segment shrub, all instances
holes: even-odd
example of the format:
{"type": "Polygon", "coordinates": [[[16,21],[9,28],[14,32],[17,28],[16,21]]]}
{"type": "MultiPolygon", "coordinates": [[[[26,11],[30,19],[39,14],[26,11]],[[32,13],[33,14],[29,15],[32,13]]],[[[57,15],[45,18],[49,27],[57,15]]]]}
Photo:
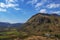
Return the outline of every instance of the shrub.
{"type": "Polygon", "coordinates": [[[55,38],[56,37],[60,39],[60,34],[55,34],[55,38]]]}

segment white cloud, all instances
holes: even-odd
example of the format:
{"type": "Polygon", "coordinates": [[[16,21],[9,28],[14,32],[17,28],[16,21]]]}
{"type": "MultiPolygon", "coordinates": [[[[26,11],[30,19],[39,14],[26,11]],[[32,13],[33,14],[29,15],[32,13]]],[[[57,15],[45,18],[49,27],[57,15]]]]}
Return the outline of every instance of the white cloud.
{"type": "Polygon", "coordinates": [[[35,6],[35,8],[37,8],[41,6],[42,6],[43,3],[37,3],[35,6]]]}
{"type": "Polygon", "coordinates": [[[13,3],[17,2],[17,0],[6,0],[6,3],[13,3]]]}
{"type": "Polygon", "coordinates": [[[6,6],[6,4],[1,2],[0,5],[0,7],[5,8],[6,6]]]}
{"type": "Polygon", "coordinates": [[[6,5],[7,8],[11,7],[15,8],[14,7],[18,6],[18,4],[13,4],[11,3],[6,5]]]}
{"type": "Polygon", "coordinates": [[[60,7],[60,4],[58,4],[50,3],[52,4],[48,4],[47,7],[50,8],[55,8],[60,7]]]}
{"type": "Polygon", "coordinates": [[[32,4],[32,5],[37,3],[39,1],[37,0],[30,0],[32,1],[28,1],[27,4],[32,4]]]}
{"type": "Polygon", "coordinates": [[[40,7],[44,6],[44,4],[48,1],[46,0],[41,0],[41,1],[36,3],[35,8],[35,10],[39,10],[40,7]]]}
{"type": "Polygon", "coordinates": [[[19,8],[17,9],[16,7],[20,6],[16,3],[14,3],[18,0],[5,0],[6,3],[0,2],[0,11],[4,9],[5,10],[9,9],[7,8],[12,8],[18,10],[19,10],[19,8]]]}
{"type": "Polygon", "coordinates": [[[60,11],[53,11],[55,12],[51,12],[53,13],[60,14],[60,11]]]}
{"type": "Polygon", "coordinates": [[[22,10],[19,8],[13,8],[16,10],[22,10]]]}
{"type": "Polygon", "coordinates": [[[6,12],[7,10],[3,8],[0,8],[1,13],[2,12],[6,12]]]}
{"type": "Polygon", "coordinates": [[[38,12],[43,13],[47,13],[46,9],[42,9],[38,12]]]}

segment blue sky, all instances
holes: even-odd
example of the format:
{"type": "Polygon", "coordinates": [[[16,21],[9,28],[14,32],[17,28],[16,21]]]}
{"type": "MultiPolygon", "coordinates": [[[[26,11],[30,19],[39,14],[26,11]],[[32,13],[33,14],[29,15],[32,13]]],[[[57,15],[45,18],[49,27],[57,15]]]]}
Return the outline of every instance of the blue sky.
{"type": "Polygon", "coordinates": [[[0,22],[4,22],[15,23],[23,23],[27,21],[32,15],[36,15],[35,14],[40,12],[41,13],[55,13],[60,15],[60,0],[0,0],[0,22]]]}

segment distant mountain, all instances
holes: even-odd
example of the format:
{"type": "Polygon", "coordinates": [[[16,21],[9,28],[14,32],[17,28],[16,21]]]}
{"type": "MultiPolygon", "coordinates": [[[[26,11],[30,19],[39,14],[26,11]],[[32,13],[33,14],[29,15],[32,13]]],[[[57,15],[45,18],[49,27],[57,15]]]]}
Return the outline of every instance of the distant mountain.
{"type": "Polygon", "coordinates": [[[47,33],[54,35],[56,35],[54,34],[60,35],[60,15],[54,14],[49,14],[43,13],[39,13],[33,16],[24,24],[22,28],[23,30],[24,31],[28,33],[28,34],[39,35],[43,35],[47,33]]]}
{"type": "Polygon", "coordinates": [[[20,30],[21,26],[22,28],[23,23],[15,23],[10,25],[11,27],[9,28],[14,28],[18,30],[20,30]]]}
{"type": "Polygon", "coordinates": [[[16,27],[20,26],[24,23],[13,23],[15,24],[11,24],[11,26],[16,27]]]}
{"type": "Polygon", "coordinates": [[[7,29],[7,28],[12,29],[12,28],[19,29],[23,23],[16,23],[12,24],[5,22],[0,22],[0,31],[3,31],[7,29]]]}
{"type": "Polygon", "coordinates": [[[5,27],[3,28],[10,26],[8,25],[12,25],[10,23],[2,22],[0,22],[0,27],[5,27]]]}
{"type": "Polygon", "coordinates": [[[12,24],[5,22],[0,22],[0,27],[7,27],[12,26],[13,27],[17,27],[23,24],[24,23],[16,23],[12,24]]]}

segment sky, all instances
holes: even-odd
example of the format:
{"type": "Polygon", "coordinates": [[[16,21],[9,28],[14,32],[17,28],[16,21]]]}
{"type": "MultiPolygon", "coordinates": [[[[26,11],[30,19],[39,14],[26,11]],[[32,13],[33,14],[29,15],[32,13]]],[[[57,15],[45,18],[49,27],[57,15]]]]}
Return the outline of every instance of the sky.
{"type": "Polygon", "coordinates": [[[60,15],[60,0],[0,0],[0,22],[4,22],[15,23],[25,23],[29,18],[37,13],[49,13],[50,14],[55,13],[60,15]]]}

